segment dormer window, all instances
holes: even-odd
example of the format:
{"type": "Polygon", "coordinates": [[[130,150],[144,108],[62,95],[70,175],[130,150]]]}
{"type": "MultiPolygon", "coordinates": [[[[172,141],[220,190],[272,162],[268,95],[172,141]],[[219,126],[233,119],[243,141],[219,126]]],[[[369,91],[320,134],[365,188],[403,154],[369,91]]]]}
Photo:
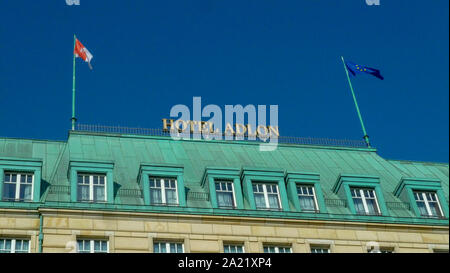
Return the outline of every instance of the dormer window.
{"type": "Polygon", "coordinates": [[[183,177],[183,166],[169,164],[167,165],[142,163],[139,171],[138,180],[142,188],[145,205],[165,205],[178,206],[182,207],[186,206],[186,195],[183,177]]]}
{"type": "Polygon", "coordinates": [[[33,191],[33,185],[34,175],[31,173],[7,172],[6,171],[4,175],[3,192],[3,201],[32,201],[33,191]]]}
{"type": "Polygon", "coordinates": [[[114,203],[114,178],[113,174],[114,164],[113,162],[105,161],[72,160],[69,164],[69,175],[71,191],[70,192],[72,202],[110,203],[114,203]]]}
{"type": "Polygon", "coordinates": [[[355,188],[351,188],[351,193],[355,208],[357,214],[368,215],[379,215],[380,213],[377,200],[375,191],[373,189],[355,188]]]}
{"type": "Polygon", "coordinates": [[[39,202],[41,195],[41,179],[42,159],[35,159],[0,157],[0,201],[9,202],[39,202]]]}
{"type": "Polygon", "coordinates": [[[318,210],[318,206],[316,197],[314,187],[313,185],[298,185],[297,188],[297,192],[301,209],[302,211],[309,212],[317,212],[318,210]]]}
{"type": "Polygon", "coordinates": [[[443,215],[442,210],[435,192],[415,191],[414,192],[414,197],[418,208],[420,212],[421,216],[430,217],[442,217],[443,215]]]}
{"type": "Polygon", "coordinates": [[[150,191],[150,203],[153,205],[177,205],[178,203],[177,184],[177,180],[174,178],[167,178],[149,177],[150,191]]]}
{"type": "Polygon", "coordinates": [[[236,206],[233,183],[232,181],[216,181],[215,184],[216,193],[218,206],[220,208],[235,208],[236,206]]]}
{"type": "Polygon", "coordinates": [[[348,206],[352,214],[375,216],[388,216],[389,214],[380,184],[380,179],[376,176],[363,175],[341,174],[333,187],[333,193],[337,194],[342,199],[346,199],[348,202],[348,206]]]}
{"type": "Polygon", "coordinates": [[[78,197],[78,201],[85,202],[106,202],[106,197],[107,193],[106,188],[106,181],[107,179],[105,174],[92,174],[80,173],[77,177],[77,183],[78,187],[77,189],[78,197]]]}
{"type": "Polygon", "coordinates": [[[256,207],[257,209],[280,210],[281,208],[280,195],[279,197],[278,185],[274,183],[253,183],[253,191],[255,199],[256,207]]]}
{"type": "Polygon", "coordinates": [[[446,201],[445,194],[440,180],[435,178],[425,178],[403,177],[394,190],[394,195],[405,203],[409,203],[412,211],[416,217],[448,218],[449,213],[448,204],[446,201]]]}

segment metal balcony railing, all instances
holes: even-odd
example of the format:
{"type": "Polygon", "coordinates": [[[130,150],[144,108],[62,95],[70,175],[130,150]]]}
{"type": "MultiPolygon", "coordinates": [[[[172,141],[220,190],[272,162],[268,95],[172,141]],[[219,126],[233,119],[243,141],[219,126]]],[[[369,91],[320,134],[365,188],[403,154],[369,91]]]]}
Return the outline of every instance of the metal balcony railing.
{"type": "MultiPolygon", "coordinates": [[[[159,136],[170,137],[171,135],[170,131],[154,128],[139,128],[116,126],[93,125],[83,124],[77,124],[76,131],[84,132],[107,133],[133,135],[159,136]]],[[[283,144],[311,145],[320,146],[352,147],[353,148],[366,148],[367,146],[364,140],[355,140],[343,139],[343,140],[327,138],[297,137],[280,136],[276,138],[276,142],[283,144]]],[[[248,135],[244,135],[241,139],[235,139],[240,140],[260,142],[265,142],[262,139],[249,137],[248,135]]],[[[202,134],[198,133],[188,134],[182,133],[184,134],[178,134],[179,137],[191,136],[193,137],[202,138],[202,134]]],[[[224,133],[220,134],[211,134],[203,135],[203,137],[222,137],[219,139],[225,139],[226,135],[224,133]]]]}
{"type": "Polygon", "coordinates": [[[209,201],[209,193],[202,192],[188,191],[187,194],[187,198],[188,200],[203,201],[209,201]]]}
{"type": "Polygon", "coordinates": [[[49,188],[49,193],[52,194],[70,194],[70,186],[62,185],[51,185],[49,188]]]}
{"type": "Polygon", "coordinates": [[[117,193],[117,196],[124,197],[136,197],[141,198],[143,197],[142,192],[140,189],[119,189],[117,193]]]}
{"type": "Polygon", "coordinates": [[[343,199],[325,199],[325,203],[327,206],[334,207],[347,207],[347,200],[343,199]]]}
{"type": "Polygon", "coordinates": [[[386,202],[386,205],[388,209],[397,210],[410,210],[410,204],[403,202],[386,202]]]}

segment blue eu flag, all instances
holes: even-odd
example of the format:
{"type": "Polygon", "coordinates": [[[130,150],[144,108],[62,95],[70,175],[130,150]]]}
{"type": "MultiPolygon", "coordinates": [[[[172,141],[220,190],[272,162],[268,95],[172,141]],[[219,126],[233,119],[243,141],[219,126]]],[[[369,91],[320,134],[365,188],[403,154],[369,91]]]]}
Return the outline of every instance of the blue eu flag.
{"type": "Polygon", "coordinates": [[[381,75],[379,70],[365,66],[360,65],[347,61],[345,61],[346,66],[348,71],[354,76],[356,76],[356,74],[359,74],[364,73],[372,75],[382,80],[385,78],[381,75]]]}

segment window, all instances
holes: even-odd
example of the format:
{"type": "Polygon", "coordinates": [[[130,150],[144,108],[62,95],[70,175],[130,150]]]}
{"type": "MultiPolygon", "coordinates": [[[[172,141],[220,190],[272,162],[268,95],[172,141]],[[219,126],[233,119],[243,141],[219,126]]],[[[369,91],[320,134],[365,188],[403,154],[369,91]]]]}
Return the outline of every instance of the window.
{"type": "Polygon", "coordinates": [[[77,252],[80,253],[108,253],[109,245],[108,241],[104,240],[96,240],[84,239],[82,240],[77,240],[77,252]]]}
{"type": "Polygon", "coordinates": [[[273,246],[265,246],[263,247],[264,253],[292,253],[291,247],[273,246]]]}
{"type": "Polygon", "coordinates": [[[154,253],[184,253],[184,246],[182,243],[170,242],[154,242],[154,253]]]}
{"type": "Polygon", "coordinates": [[[224,253],[244,253],[244,246],[239,244],[225,244],[224,247],[224,253]]]}
{"type": "Polygon", "coordinates": [[[0,239],[0,253],[29,253],[29,240],[15,239],[0,239]]]}
{"type": "Polygon", "coordinates": [[[371,245],[373,246],[368,247],[367,252],[370,253],[394,253],[395,248],[393,247],[380,247],[376,245],[377,246],[371,245]]]}
{"type": "Polygon", "coordinates": [[[236,205],[234,194],[233,182],[229,181],[217,181],[215,184],[217,201],[219,209],[220,208],[235,208],[235,203],[236,205]]]}
{"type": "Polygon", "coordinates": [[[278,185],[274,184],[264,184],[256,183],[254,184],[253,185],[253,189],[256,206],[257,209],[274,209],[279,210],[281,209],[279,193],[278,192],[278,185]]]}
{"type": "Polygon", "coordinates": [[[303,211],[317,212],[318,211],[318,207],[316,198],[315,193],[314,186],[302,185],[298,185],[297,187],[297,191],[301,209],[303,211]]]}
{"type": "Polygon", "coordinates": [[[311,246],[311,253],[330,253],[330,249],[329,246],[311,246]]]}
{"type": "Polygon", "coordinates": [[[106,202],[106,176],[102,174],[78,174],[78,181],[77,179],[78,188],[77,192],[78,194],[78,201],[99,202],[106,202]]]}
{"type": "Polygon", "coordinates": [[[150,204],[159,204],[176,205],[178,204],[177,189],[177,180],[174,178],[157,178],[151,177],[149,183],[150,181],[150,204]]]}
{"type": "Polygon", "coordinates": [[[374,215],[380,215],[380,211],[378,205],[376,195],[374,190],[372,189],[355,188],[351,188],[351,193],[355,208],[357,214],[374,215]]]}
{"type": "Polygon", "coordinates": [[[433,249],[433,253],[449,253],[449,249],[433,249]]]}
{"type": "Polygon", "coordinates": [[[33,182],[34,178],[32,173],[19,173],[5,172],[4,176],[3,193],[3,200],[10,201],[32,201],[33,186],[33,182]]]}
{"type": "Polygon", "coordinates": [[[419,209],[420,213],[422,216],[431,217],[441,217],[443,216],[442,212],[437,196],[435,192],[423,192],[415,191],[414,194],[415,200],[419,209]]]}

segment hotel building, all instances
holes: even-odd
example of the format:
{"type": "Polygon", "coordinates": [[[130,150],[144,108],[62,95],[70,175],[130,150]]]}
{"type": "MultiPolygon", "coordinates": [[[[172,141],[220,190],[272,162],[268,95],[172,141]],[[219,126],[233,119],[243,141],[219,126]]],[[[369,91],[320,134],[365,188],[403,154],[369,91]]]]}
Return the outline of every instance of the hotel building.
{"type": "Polygon", "coordinates": [[[279,143],[277,149],[270,151],[260,151],[260,143],[255,141],[195,140],[175,140],[167,136],[152,135],[146,132],[121,132],[98,128],[69,131],[67,141],[57,141],[5,138],[0,139],[0,252],[186,252],[313,253],[422,252],[449,252],[449,164],[445,163],[388,160],[378,155],[377,149],[364,147],[364,143],[297,141],[293,143],[279,143]]]}

